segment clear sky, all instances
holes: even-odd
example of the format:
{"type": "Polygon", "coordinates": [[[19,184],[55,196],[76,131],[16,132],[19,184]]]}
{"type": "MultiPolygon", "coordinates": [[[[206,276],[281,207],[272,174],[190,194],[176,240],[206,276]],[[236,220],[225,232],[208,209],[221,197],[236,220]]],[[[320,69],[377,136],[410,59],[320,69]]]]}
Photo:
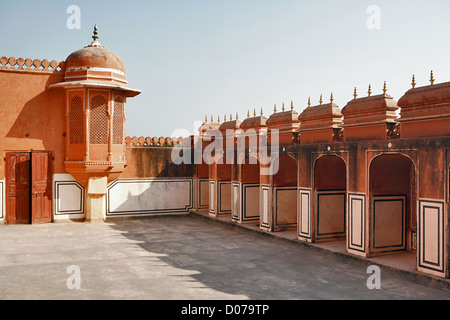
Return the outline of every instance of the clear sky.
{"type": "Polygon", "coordinates": [[[292,99],[297,113],[305,109],[309,95],[313,104],[317,104],[321,93],[328,102],[332,91],[336,102],[342,109],[353,96],[355,86],[360,96],[367,96],[368,84],[372,85],[373,94],[380,94],[385,80],[389,92],[397,101],[411,86],[411,77],[415,73],[417,86],[429,85],[430,70],[434,71],[436,83],[450,81],[450,1],[446,0],[332,0],[191,0],[63,1],[16,1],[0,2],[0,29],[2,33],[0,56],[64,61],[70,53],[90,44],[94,24],[98,24],[100,43],[119,55],[124,61],[129,84],[143,91],[140,96],[128,100],[126,134],[132,136],[172,136],[175,130],[185,129],[193,133],[195,121],[203,121],[206,114],[216,120],[238,112],[241,120],[246,116],[248,110],[262,109],[268,118],[276,103],[279,111],[284,101],[288,107],[292,99]],[[68,30],[66,22],[70,15],[66,12],[69,5],[80,6],[81,29],[68,30]],[[367,11],[372,4],[380,9],[380,29],[369,29],[374,21],[374,11],[367,11]]]}

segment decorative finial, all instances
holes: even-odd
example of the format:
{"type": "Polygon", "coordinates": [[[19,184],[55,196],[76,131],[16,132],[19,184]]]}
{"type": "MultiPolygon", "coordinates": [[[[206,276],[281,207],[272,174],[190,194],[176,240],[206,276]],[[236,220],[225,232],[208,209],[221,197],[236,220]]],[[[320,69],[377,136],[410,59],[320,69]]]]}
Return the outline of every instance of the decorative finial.
{"type": "Polygon", "coordinates": [[[291,111],[295,110],[294,109],[293,99],[292,101],[291,99],[291,111]]]}
{"type": "Polygon", "coordinates": [[[285,112],[285,105],[283,101],[282,106],[282,112],[285,112]]]}
{"type": "Polygon", "coordinates": [[[230,121],[234,120],[232,118],[232,114],[230,112],[230,121]]]}
{"type": "Polygon", "coordinates": [[[220,116],[218,116],[218,123],[220,123],[220,116]]]}
{"type": "Polygon", "coordinates": [[[430,81],[431,85],[434,85],[435,80],[434,77],[433,71],[431,71],[430,81]]]}
{"type": "Polygon", "coordinates": [[[250,111],[248,109],[247,117],[250,118],[250,111]]]}
{"type": "Polygon", "coordinates": [[[275,103],[274,106],[274,113],[277,113],[277,108],[275,103]]]}
{"type": "Polygon", "coordinates": [[[256,108],[254,108],[254,113],[253,114],[255,118],[256,116],[256,108]]]}
{"type": "Polygon", "coordinates": [[[98,28],[97,24],[95,24],[94,29],[94,35],[92,37],[94,41],[97,41],[99,39],[98,34],[98,28]]]}
{"type": "Polygon", "coordinates": [[[355,86],[354,90],[354,94],[353,95],[354,99],[356,99],[358,95],[357,94],[357,89],[355,86]]]}
{"type": "Polygon", "coordinates": [[[213,123],[214,122],[213,117],[211,114],[211,123],[213,123]]]}
{"type": "Polygon", "coordinates": [[[331,103],[333,103],[334,100],[333,93],[331,93],[330,102],[331,103]]]}
{"type": "Polygon", "coordinates": [[[415,80],[415,76],[413,73],[412,80],[412,84],[411,82],[412,88],[415,88],[416,84],[415,80]]]}
{"type": "Polygon", "coordinates": [[[260,113],[262,117],[263,115],[263,108],[261,106],[261,112],[260,113]]]}
{"type": "Polygon", "coordinates": [[[236,119],[237,121],[239,117],[237,111],[236,114],[236,119]]]}
{"type": "Polygon", "coordinates": [[[308,107],[312,106],[311,105],[311,101],[309,96],[308,98],[308,107]]]}
{"type": "Polygon", "coordinates": [[[319,103],[321,106],[323,102],[323,98],[321,93],[319,103]]]}
{"type": "Polygon", "coordinates": [[[384,80],[383,92],[384,96],[386,94],[387,90],[386,80],[385,82],[384,80]]]}
{"type": "Polygon", "coordinates": [[[370,97],[372,93],[371,89],[371,85],[369,83],[368,96],[370,97]]]}
{"type": "Polygon", "coordinates": [[[226,122],[227,121],[226,114],[224,116],[224,122],[226,122]]]}
{"type": "Polygon", "coordinates": [[[207,115],[205,115],[205,123],[208,123],[207,115]]]}

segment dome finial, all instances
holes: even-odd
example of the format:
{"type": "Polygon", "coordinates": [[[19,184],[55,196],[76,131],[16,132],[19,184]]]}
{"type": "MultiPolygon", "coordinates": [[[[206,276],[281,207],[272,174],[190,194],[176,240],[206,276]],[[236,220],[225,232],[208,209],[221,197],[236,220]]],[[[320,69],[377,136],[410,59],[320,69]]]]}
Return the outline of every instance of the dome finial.
{"type": "Polygon", "coordinates": [[[97,40],[99,39],[98,34],[98,28],[97,24],[95,24],[94,29],[94,34],[92,38],[93,38],[95,42],[97,40]]]}
{"type": "Polygon", "coordinates": [[[94,46],[99,47],[102,45],[98,42],[99,37],[98,34],[98,28],[97,24],[95,24],[94,28],[93,37],[92,35],[93,41],[90,46],[94,46]]]}

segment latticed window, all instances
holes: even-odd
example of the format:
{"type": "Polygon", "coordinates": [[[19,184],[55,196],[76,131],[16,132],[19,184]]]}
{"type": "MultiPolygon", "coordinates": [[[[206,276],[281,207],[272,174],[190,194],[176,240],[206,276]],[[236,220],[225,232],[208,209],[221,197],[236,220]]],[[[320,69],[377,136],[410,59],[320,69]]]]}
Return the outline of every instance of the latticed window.
{"type": "Polygon", "coordinates": [[[108,144],[108,127],[107,104],[107,100],[103,96],[97,95],[91,99],[90,108],[90,144],[108,144]]]}
{"type": "Polygon", "coordinates": [[[76,96],[70,101],[69,116],[69,140],[70,144],[84,144],[84,123],[83,104],[82,97],[76,96]]]}
{"type": "Polygon", "coordinates": [[[124,126],[124,103],[122,99],[123,98],[116,98],[114,102],[113,126],[113,144],[123,144],[124,142],[123,134],[124,126]]]}

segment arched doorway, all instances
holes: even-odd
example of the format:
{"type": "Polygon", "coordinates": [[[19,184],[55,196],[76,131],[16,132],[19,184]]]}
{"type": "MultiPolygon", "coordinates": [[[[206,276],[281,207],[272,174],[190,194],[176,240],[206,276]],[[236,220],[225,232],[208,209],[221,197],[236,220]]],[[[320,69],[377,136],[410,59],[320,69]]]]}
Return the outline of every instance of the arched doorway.
{"type": "Polygon", "coordinates": [[[405,251],[416,251],[416,245],[417,226],[416,209],[416,203],[417,201],[415,167],[413,161],[407,156],[400,154],[384,154],[376,157],[371,161],[369,172],[369,199],[370,203],[369,214],[369,219],[370,223],[369,230],[370,236],[369,255],[382,254],[405,251]]]}
{"type": "Polygon", "coordinates": [[[317,159],[314,168],[314,219],[315,241],[334,240],[346,238],[346,205],[347,183],[347,170],[345,161],[341,157],[332,155],[326,155],[317,159]]]}

